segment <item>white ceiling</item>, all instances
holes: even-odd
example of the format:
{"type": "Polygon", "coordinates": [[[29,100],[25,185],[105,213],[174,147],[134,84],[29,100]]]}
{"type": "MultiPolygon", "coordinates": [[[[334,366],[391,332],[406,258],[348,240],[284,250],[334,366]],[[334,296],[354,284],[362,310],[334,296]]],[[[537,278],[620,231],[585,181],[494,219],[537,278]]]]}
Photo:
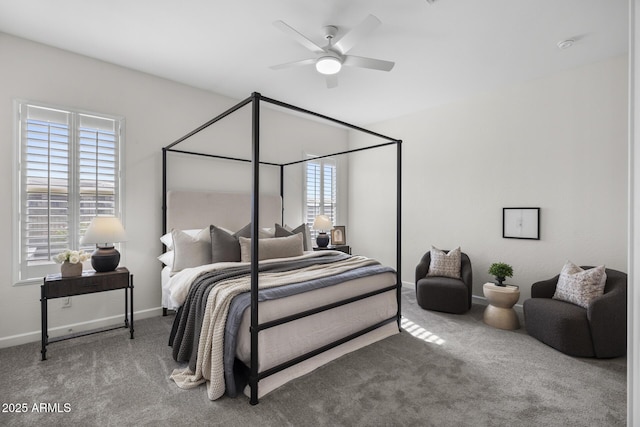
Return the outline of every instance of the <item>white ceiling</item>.
{"type": "Polygon", "coordinates": [[[96,0],[0,0],[0,31],[43,43],[243,100],[254,92],[357,124],[365,124],[403,115],[500,87],[545,76],[566,69],[626,53],[628,49],[628,0],[438,0],[433,3],[422,0],[96,0]],[[346,67],[339,73],[339,87],[327,90],[324,78],[311,66],[275,71],[268,66],[313,57],[310,52],[275,27],[273,21],[282,20],[324,47],[322,26],[335,24],[339,29],[338,37],[357,25],[370,13],[382,20],[382,25],[352,49],[350,54],[394,61],[396,65],[391,72],[346,67]],[[577,40],[573,47],[563,50],[557,47],[557,42],[568,38],[577,40]]]}

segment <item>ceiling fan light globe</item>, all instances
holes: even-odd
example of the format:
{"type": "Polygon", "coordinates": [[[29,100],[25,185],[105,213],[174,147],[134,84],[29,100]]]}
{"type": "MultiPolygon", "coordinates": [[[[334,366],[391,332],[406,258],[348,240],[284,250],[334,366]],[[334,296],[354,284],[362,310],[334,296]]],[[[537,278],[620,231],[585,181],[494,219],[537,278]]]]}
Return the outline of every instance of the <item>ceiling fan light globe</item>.
{"type": "Polygon", "coordinates": [[[326,75],[331,75],[335,74],[339,72],[342,66],[342,64],[340,60],[332,56],[326,56],[318,59],[316,63],[316,70],[320,73],[326,75]]]}

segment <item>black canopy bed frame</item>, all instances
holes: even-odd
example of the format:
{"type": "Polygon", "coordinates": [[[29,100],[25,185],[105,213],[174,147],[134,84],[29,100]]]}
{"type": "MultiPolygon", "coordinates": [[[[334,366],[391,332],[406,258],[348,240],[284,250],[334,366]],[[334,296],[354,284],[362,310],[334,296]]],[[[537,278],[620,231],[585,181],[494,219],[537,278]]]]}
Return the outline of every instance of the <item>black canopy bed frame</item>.
{"type": "MultiPolygon", "coordinates": [[[[313,159],[306,159],[285,163],[273,163],[260,161],[260,106],[262,101],[285,109],[313,116],[387,141],[379,144],[316,157],[314,159],[343,155],[392,145],[396,145],[396,169],[397,177],[396,200],[396,277],[397,313],[395,317],[371,326],[262,372],[258,372],[258,335],[262,330],[380,294],[384,289],[333,303],[297,314],[261,324],[258,321],[258,291],[259,287],[258,264],[258,239],[251,238],[251,303],[250,307],[251,361],[249,380],[250,391],[250,402],[253,406],[258,403],[258,381],[367,333],[383,325],[395,320],[400,330],[401,314],[401,171],[402,166],[401,141],[346,122],[263,96],[255,91],[247,98],[162,149],[162,186],[163,234],[167,232],[167,188],[168,153],[175,153],[251,163],[252,169],[251,212],[251,236],[259,236],[260,182],[260,165],[266,165],[280,168],[280,198],[284,200],[284,167],[306,162],[313,159]],[[252,116],[251,159],[246,159],[175,149],[177,145],[242,108],[251,103],[252,116]]],[[[284,202],[282,208],[282,219],[284,219],[284,202]]]]}

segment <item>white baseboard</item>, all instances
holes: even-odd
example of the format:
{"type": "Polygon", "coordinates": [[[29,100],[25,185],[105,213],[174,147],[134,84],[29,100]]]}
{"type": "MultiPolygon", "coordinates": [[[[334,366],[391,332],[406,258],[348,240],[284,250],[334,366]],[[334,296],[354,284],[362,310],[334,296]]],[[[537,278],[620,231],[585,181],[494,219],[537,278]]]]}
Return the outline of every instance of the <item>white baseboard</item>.
{"type": "MultiPolygon", "coordinates": [[[[55,327],[48,330],[48,334],[50,338],[66,335],[72,333],[82,332],[115,325],[123,321],[124,314],[119,314],[114,316],[55,327]]],[[[41,330],[0,338],[0,348],[4,348],[33,342],[37,342],[41,340],[41,330]]],[[[161,316],[162,314],[162,307],[155,308],[138,311],[134,311],[134,327],[135,321],[147,318],[161,316]]]]}
{"type": "Polygon", "coordinates": [[[403,287],[410,288],[415,288],[415,284],[411,282],[402,281],[402,283],[403,287]]]}

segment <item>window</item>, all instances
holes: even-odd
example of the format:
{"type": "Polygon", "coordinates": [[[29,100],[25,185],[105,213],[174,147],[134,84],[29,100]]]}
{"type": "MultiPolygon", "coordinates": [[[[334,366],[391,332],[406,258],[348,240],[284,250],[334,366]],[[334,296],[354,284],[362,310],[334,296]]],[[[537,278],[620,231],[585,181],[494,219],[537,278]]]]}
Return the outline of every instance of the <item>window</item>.
{"type": "Polygon", "coordinates": [[[23,102],[17,102],[18,155],[17,164],[17,208],[16,223],[18,253],[16,281],[23,281],[41,277],[59,271],[51,258],[66,248],[93,251],[93,245],[80,247],[79,242],[94,215],[113,215],[121,217],[120,154],[122,119],[23,102]]]}
{"type": "Polygon", "coordinates": [[[337,170],[335,158],[323,158],[305,162],[305,172],[306,190],[305,205],[306,211],[305,215],[306,221],[310,228],[312,240],[316,238],[317,234],[316,230],[311,229],[316,216],[322,214],[327,215],[331,220],[332,224],[336,224],[337,206],[337,170]]]}

